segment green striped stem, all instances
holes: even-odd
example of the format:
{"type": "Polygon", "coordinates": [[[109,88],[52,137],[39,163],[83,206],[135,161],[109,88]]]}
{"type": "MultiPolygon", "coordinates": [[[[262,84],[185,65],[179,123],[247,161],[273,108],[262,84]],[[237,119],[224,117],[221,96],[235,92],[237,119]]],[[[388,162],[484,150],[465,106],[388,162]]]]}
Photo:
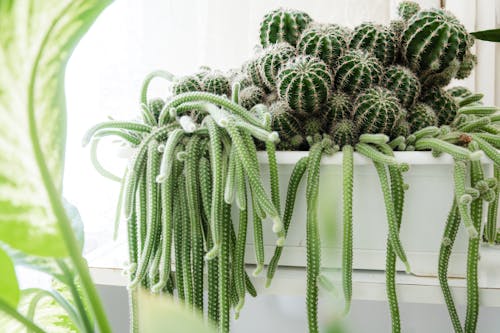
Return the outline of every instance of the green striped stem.
{"type": "Polygon", "coordinates": [[[223,207],[223,190],[222,155],[221,133],[214,120],[210,116],[206,116],[205,122],[209,131],[210,143],[210,157],[212,174],[212,200],[210,220],[210,225],[212,236],[213,246],[206,255],[205,258],[209,260],[214,258],[218,255],[221,244],[221,231],[223,207]]]}
{"type": "Polygon", "coordinates": [[[460,224],[460,216],[455,198],[454,198],[452,207],[447,219],[439,253],[438,266],[438,277],[443,295],[455,333],[462,333],[463,331],[451,291],[448,282],[448,270],[449,262],[453,247],[460,224]]]}
{"type": "Polygon", "coordinates": [[[175,283],[176,281],[178,299],[181,301],[185,301],[186,297],[184,287],[184,269],[189,269],[189,267],[185,268],[183,265],[183,229],[182,212],[183,206],[181,202],[182,196],[180,193],[179,182],[177,181],[174,187],[174,193],[178,194],[173,197],[174,202],[173,209],[173,221],[176,221],[173,223],[174,239],[174,247],[175,269],[175,283]]]}
{"type": "Polygon", "coordinates": [[[483,106],[479,105],[477,106],[465,106],[458,109],[457,113],[460,114],[472,115],[485,116],[493,115],[494,114],[500,110],[498,107],[492,106],[483,106]]]}
{"type": "Polygon", "coordinates": [[[500,186],[500,167],[495,165],[494,168],[494,176],[497,181],[497,184],[494,190],[495,192],[495,199],[488,204],[487,222],[485,230],[485,235],[487,240],[490,245],[494,245],[495,243],[497,232],[498,205],[499,200],[500,186]]]}
{"type": "Polygon", "coordinates": [[[455,194],[455,198],[457,202],[459,213],[470,238],[478,238],[478,232],[473,224],[473,222],[469,213],[468,208],[473,198],[468,194],[467,195],[465,190],[466,168],[466,163],[463,161],[455,160],[454,167],[454,178],[455,194]]]}
{"type": "Polygon", "coordinates": [[[464,148],[460,147],[439,139],[435,138],[423,138],[416,141],[415,146],[416,150],[422,150],[431,149],[436,150],[440,152],[445,152],[453,157],[458,160],[477,160],[481,158],[482,154],[478,151],[473,153],[464,148]]]}
{"type": "MultiPolygon", "coordinates": [[[[479,250],[481,239],[478,237],[469,240],[467,256],[467,272],[466,276],[467,286],[467,302],[466,315],[464,327],[464,332],[476,332],[479,310],[479,297],[478,274],[479,250]]],[[[483,213],[483,201],[479,199],[472,202],[470,208],[471,216],[474,227],[477,230],[481,230],[481,225],[483,213]]],[[[471,184],[474,188],[480,181],[484,180],[484,174],[481,162],[477,161],[473,161],[470,165],[471,184]]],[[[469,147],[474,150],[474,145],[469,147]]]]}
{"type": "Polygon", "coordinates": [[[160,171],[156,179],[157,182],[163,182],[170,176],[173,162],[175,159],[174,151],[177,146],[183,137],[185,132],[181,129],[174,129],[168,137],[164,147],[163,155],[161,160],[161,164],[160,171]]]}
{"type": "Polygon", "coordinates": [[[200,136],[192,136],[186,147],[187,153],[187,159],[185,163],[186,198],[188,211],[189,220],[191,228],[192,248],[193,282],[193,303],[196,309],[203,313],[203,292],[204,250],[203,229],[201,217],[202,211],[199,200],[198,181],[198,175],[199,171],[198,167],[201,154],[200,150],[202,142],[200,136]]]}
{"type": "Polygon", "coordinates": [[[416,141],[417,141],[424,138],[434,137],[440,134],[440,129],[437,127],[433,126],[430,126],[423,128],[408,136],[407,140],[407,144],[414,145],[416,141]]]}
{"type": "Polygon", "coordinates": [[[181,198],[180,202],[181,206],[180,214],[181,216],[182,230],[182,255],[181,257],[183,269],[183,277],[185,297],[184,301],[188,309],[192,309],[193,305],[193,268],[191,256],[192,248],[191,222],[189,217],[186,188],[185,174],[182,174],[178,179],[179,182],[178,187],[178,194],[181,198]]]}
{"type": "Polygon", "coordinates": [[[150,133],[153,129],[151,126],[144,124],[132,122],[118,121],[106,121],[108,122],[103,122],[96,125],[89,129],[84,136],[82,140],[82,145],[85,146],[89,143],[94,135],[98,132],[102,130],[113,129],[118,129],[125,130],[133,132],[146,133],[150,133]]]}
{"type": "Polygon", "coordinates": [[[148,146],[148,156],[146,169],[147,203],[147,228],[140,260],[137,264],[137,268],[135,276],[128,286],[130,289],[134,289],[143,279],[150,259],[157,239],[158,227],[159,222],[157,208],[158,210],[158,186],[156,182],[156,175],[158,174],[160,165],[160,158],[158,148],[158,143],[156,140],[152,140],[148,146]]]}
{"type": "Polygon", "coordinates": [[[236,164],[237,158],[235,148],[231,147],[229,154],[228,170],[227,171],[225,184],[224,195],[224,200],[227,204],[231,204],[234,200],[236,183],[235,175],[236,169],[236,164]]]}
{"type": "MultiPolygon", "coordinates": [[[[249,123],[258,127],[263,128],[262,123],[252,115],[243,107],[222,96],[210,93],[204,92],[187,92],[175,96],[170,99],[167,104],[165,110],[169,110],[172,108],[176,108],[183,103],[190,102],[203,101],[220,106],[232,113],[239,116],[249,123]]],[[[160,119],[162,118],[162,114],[160,114],[160,119]]]]}
{"type": "Polygon", "coordinates": [[[481,131],[482,129],[483,128],[491,123],[490,119],[487,117],[481,117],[479,118],[469,122],[467,122],[457,127],[459,131],[466,132],[481,131]]]}
{"type": "Polygon", "coordinates": [[[358,143],[355,147],[357,152],[365,156],[375,162],[387,165],[399,165],[399,162],[392,156],[388,156],[382,153],[370,145],[365,143],[358,143]]]}
{"type": "Polygon", "coordinates": [[[158,124],[156,119],[154,115],[151,111],[149,107],[145,104],[141,104],[141,112],[142,118],[144,123],[151,126],[157,126],[158,124]]]}
{"type": "Polygon", "coordinates": [[[386,208],[387,220],[388,222],[389,240],[394,252],[400,259],[404,264],[407,273],[411,273],[411,269],[404,250],[399,237],[399,232],[398,228],[393,196],[390,189],[386,170],[383,164],[373,161],[376,170],[378,174],[386,208]]]}
{"type": "Polygon", "coordinates": [[[353,148],[349,145],[345,145],[342,150],[343,154],[342,172],[343,192],[343,219],[342,264],[342,281],[345,303],[343,312],[345,316],[349,313],[352,299],[352,278],[353,256],[353,234],[352,225],[353,221],[352,217],[353,205],[353,171],[354,167],[353,162],[353,148]]]}
{"type": "Polygon", "coordinates": [[[306,191],[307,209],[306,238],[307,268],[306,297],[308,324],[309,332],[314,333],[319,332],[317,316],[318,296],[318,285],[317,283],[320,271],[321,253],[321,249],[320,240],[317,217],[319,183],[320,163],[323,151],[323,146],[321,142],[311,147],[308,163],[308,171],[306,191]]]}
{"type": "Polygon", "coordinates": [[[91,137],[96,138],[101,138],[111,136],[116,136],[122,139],[127,142],[133,146],[137,146],[141,143],[141,139],[142,138],[138,137],[137,132],[135,135],[119,129],[105,129],[95,132],[95,134],[91,137]]]}
{"type": "Polygon", "coordinates": [[[252,274],[256,277],[261,273],[264,267],[264,262],[265,258],[264,249],[263,233],[262,220],[258,213],[257,214],[258,206],[257,200],[254,190],[250,186],[250,191],[252,199],[252,207],[253,217],[252,221],[253,225],[254,245],[254,249],[256,261],[256,267],[252,274]]]}
{"type": "Polygon", "coordinates": [[[171,82],[176,78],[172,74],[166,71],[162,70],[157,70],[147,75],[143,82],[141,89],[141,95],[140,102],[143,104],[147,104],[147,94],[149,86],[149,85],[154,78],[162,78],[170,82],[171,82]]]}
{"type": "Polygon", "coordinates": [[[471,134],[471,136],[476,143],[478,144],[480,149],[485,153],[488,158],[492,160],[495,164],[495,165],[500,166],[500,154],[499,154],[497,149],[490,144],[488,142],[477,135],[473,134],[471,134]]]}
{"type": "MultiPolygon", "coordinates": [[[[247,230],[248,218],[248,211],[245,209],[239,209],[239,219],[238,234],[234,254],[234,279],[236,290],[238,297],[238,302],[235,308],[235,317],[237,320],[240,311],[244,305],[245,301],[246,286],[245,283],[245,251],[247,230]]],[[[243,200],[245,207],[247,199],[246,194],[246,183],[241,166],[236,174],[237,186],[241,191],[243,197],[239,200],[243,200]]]]}
{"type": "Polygon", "coordinates": [[[230,325],[230,284],[229,286],[230,278],[230,235],[232,222],[231,219],[231,206],[224,203],[223,206],[222,221],[223,219],[221,234],[221,243],[220,254],[218,259],[219,263],[219,332],[224,333],[229,333],[230,325]]]}
{"type": "Polygon", "coordinates": [[[247,204],[247,196],[246,179],[241,161],[237,158],[236,159],[235,173],[236,175],[236,201],[237,207],[241,210],[246,210],[247,204]]]}
{"type": "Polygon", "coordinates": [[[383,144],[389,142],[389,138],[387,135],[383,134],[362,134],[359,138],[359,142],[363,143],[372,144],[383,144]]]}
{"type": "Polygon", "coordinates": [[[470,135],[478,137],[484,140],[489,143],[497,149],[499,149],[500,147],[500,136],[496,134],[486,133],[470,133],[470,135]]]}
{"type": "MultiPolygon", "coordinates": [[[[307,168],[308,162],[309,157],[302,157],[295,165],[289,180],[285,204],[285,208],[283,218],[285,237],[286,237],[291,221],[293,214],[298,187],[307,168]]],[[[267,270],[266,287],[270,286],[278,265],[279,260],[281,256],[283,250],[283,246],[277,246],[275,249],[273,257],[272,257],[267,270]]]]}

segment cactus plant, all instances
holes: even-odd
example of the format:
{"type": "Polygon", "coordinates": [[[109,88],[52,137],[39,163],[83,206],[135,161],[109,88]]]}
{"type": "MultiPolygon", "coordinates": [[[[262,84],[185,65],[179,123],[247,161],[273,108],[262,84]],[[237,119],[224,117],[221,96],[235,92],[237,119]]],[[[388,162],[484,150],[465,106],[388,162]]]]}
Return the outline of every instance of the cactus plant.
{"type": "Polygon", "coordinates": [[[177,79],[172,86],[172,92],[175,96],[176,95],[187,92],[201,91],[202,90],[202,86],[201,82],[198,77],[194,76],[195,75],[191,75],[189,76],[184,76],[177,79]]]}
{"type": "Polygon", "coordinates": [[[354,105],[354,120],[360,133],[382,133],[389,134],[396,120],[400,118],[403,113],[401,106],[395,94],[387,89],[380,87],[375,87],[373,88],[369,88],[356,98],[354,105]]]}
{"type": "Polygon", "coordinates": [[[296,149],[302,145],[304,141],[301,131],[301,126],[298,119],[293,114],[293,110],[290,109],[286,102],[282,101],[277,101],[269,106],[269,111],[271,114],[271,128],[279,133],[280,137],[280,142],[277,149],[283,150],[289,148],[288,150],[292,150],[296,149]]]}
{"type": "Polygon", "coordinates": [[[349,47],[352,49],[362,49],[374,55],[379,61],[385,65],[393,64],[396,58],[398,47],[397,42],[397,38],[391,29],[381,25],[369,22],[366,22],[356,27],[353,32],[350,41],[349,47]]]}
{"type": "Polygon", "coordinates": [[[409,109],[408,108],[407,120],[410,126],[410,129],[412,133],[429,126],[438,126],[438,121],[437,116],[433,109],[428,105],[424,103],[419,102],[409,109]]]}
{"type": "Polygon", "coordinates": [[[251,85],[239,91],[239,104],[245,108],[245,109],[249,109],[258,104],[263,102],[263,101],[265,94],[264,90],[256,86],[252,85],[251,85]]]}
{"type": "Polygon", "coordinates": [[[224,95],[229,96],[230,94],[230,87],[228,78],[220,71],[212,71],[205,74],[202,80],[202,87],[204,91],[220,95],[224,95]]]}
{"type": "Polygon", "coordinates": [[[302,127],[304,135],[304,137],[313,137],[318,134],[323,134],[324,132],[326,123],[323,117],[315,116],[310,116],[305,119],[304,119],[302,127]]]}
{"type": "Polygon", "coordinates": [[[334,75],[334,89],[341,90],[349,94],[358,94],[363,90],[369,88],[374,85],[378,84],[382,77],[383,70],[381,65],[377,58],[362,50],[351,50],[339,59],[339,64],[334,75]]]}
{"type": "Polygon", "coordinates": [[[386,88],[396,93],[396,97],[397,96],[401,104],[404,108],[408,108],[412,106],[416,101],[420,94],[421,87],[418,79],[415,74],[405,67],[397,65],[389,67],[386,71],[384,77],[383,83],[386,88]]]}
{"type": "Polygon", "coordinates": [[[402,57],[405,62],[419,77],[424,85],[438,85],[443,86],[449,83],[452,78],[456,75],[460,65],[472,43],[472,38],[467,32],[465,28],[456,18],[453,14],[441,9],[430,9],[419,12],[411,17],[406,28],[403,33],[402,44],[402,57]]]}
{"type": "Polygon", "coordinates": [[[249,61],[244,65],[244,71],[245,73],[252,85],[254,85],[258,87],[265,88],[264,79],[263,81],[262,74],[260,68],[261,59],[258,55],[257,57],[255,57],[249,61]]]}
{"type": "Polygon", "coordinates": [[[347,29],[335,24],[313,24],[303,32],[297,45],[298,52],[307,55],[315,56],[319,58],[332,68],[336,66],[339,57],[347,50],[348,44],[348,34],[347,29]]]}
{"type": "Polygon", "coordinates": [[[406,21],[407,21],[420,10],[420,5],[417,3],[413,1],[402,1],[398,6],[397,11],[400,18],[406,21]]]}
{"type": "Polygon", "coordinates": [[[343,119],[333,125],[330,132],[331,138],[334,143],[340,147],[347,145],[351,145],[352,146],[356,144],[358,140],[358,132],[357,128],[355,124],[352,120],[347,119],[343,119]]]}
{"type": "Polygon", "coordinates": [[[309,24],[312,20],[308,14],[300,11],[280,8],[273,11],[265,15],[260,25],[260,41],[262,46],[266,47],[271,44],[282,42],[287,42],[293,46],[295,46],[301,33],[309,24]]]}
{"type": "Polygon", "coordinates": [[[276,81],[277,75],[282,66],[286,63],[293,57],[294,57],[296,52],[294,47],[287,43],[279,43],[268,46],[265,50],[264,49],[258,65],[260,72],[260,76],[262,80],[264,85],[270,90],[275,90],[276,86],[276,81]]]}
{"type": "Polygon", "coordinates": [[[165,101],[162,99],[160,98],[157,98],[150,100],[148,103],[149,108],[151,111],[156,120],[160,119],[159,118],[160,113],[163,108],[165,104],[165,101]]]}
{"type": "Polygon", "coordinates": [[[401,136],[406,138],[411,134],[410,125],[408,122],[405,117],[400,117],[400,118],[394,125],[390,131],[390,135],[389,135],[391,139],[394,139],[401,136]]]}
{"type": "Polygon", "coordinates": [[[455,86],[446,90],[452,97],[458,98],[462,98],[467,97],[473,94],[469,89],[463,86],[455,86]]]}
{"type": "Polygon", "coordinates": [[[300,114],[305,115],[319,111],[321,107],[328,99],[332,82],[332,78],[327,66],[322,60],[309,56],[297,56],[281,69],[278,75],[278,93],[280,97],[286,101],[291,108],[300,114]]]}
{"type": "Polygon", "coordinates": [[[433,87],[425,90],[422,96],[422,101],[432,107],[433,110],[435,111],[438,118],[438,125],[450,125],[455,118],[457,111],[459,107],[453,96],[443,89],[439,87],[433,87]]]}
{"type": "Polygon", "coordinates": [[[352,111],[353,107],[351,97],[345,93],[340,91],[336,91],[331,94],[324,109],[324,113],[326,114],[326,118],[329,124],[334,124],[339,121],[345,119],[352,119],[352,111]]]}

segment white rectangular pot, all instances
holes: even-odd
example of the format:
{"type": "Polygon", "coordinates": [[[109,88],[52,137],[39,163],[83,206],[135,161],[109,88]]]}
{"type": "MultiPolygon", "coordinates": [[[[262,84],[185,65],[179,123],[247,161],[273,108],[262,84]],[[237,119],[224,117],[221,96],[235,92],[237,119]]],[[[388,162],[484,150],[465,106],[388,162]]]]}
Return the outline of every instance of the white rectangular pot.
{"type": "MultiPolygon", "coordinates": [[[[400,236],[414,275],[437,276],[438,254],[446,219],[452,203],[453,195],[453,159],[446,155],[435,159],[429,152],[396,152],[396,160],[410,164],[410,171],[404,174],[405,183],[409,184],[409,188],[406,192],[400,236]]],[[[384,270],[387,238],[387,224],[385,207],[378,177],[371,161],[355,153],[354,165],[353,225],[354,269],[384,270]]],[[[333,156],[322,158],[320,177],[319,218],[322,246],[322,267],[341,268],[342,226],[342,154],[338,153],[333,156]]],[[[306,207],[305,192],[306,174],[298,191],[294,212],[279,265],[300,267],[306,265],[306,207]]],[[[279,167],[280,189],[283,210],[289,178],[295,164],[301,157],[306,156],[308,152],[277,152],[277,159],[279,167]]],[[[450,276],[464,276],[466,263],[467,236],[463,226],[459,230],[450,263],[449,272],[450,276]]],[[[271,229],[271,222],[266,220],[264,224],[265,261],[267,265],[274,252],[276,238],[271,229]]],[[[246,252],[247,263],[255,263],[252,225],[250,221],[248,228],[248,240],[246,252]]],[[[263,180],[268,190],[269,176],[267,156],[264,152],[259,152],[259,158],[263,180]]],[[[492,174],[492,164],[484,158],[486,176],[492,174]]],[[[398,270],[404,270],[403,266],[399,263],[398,270]]]]}

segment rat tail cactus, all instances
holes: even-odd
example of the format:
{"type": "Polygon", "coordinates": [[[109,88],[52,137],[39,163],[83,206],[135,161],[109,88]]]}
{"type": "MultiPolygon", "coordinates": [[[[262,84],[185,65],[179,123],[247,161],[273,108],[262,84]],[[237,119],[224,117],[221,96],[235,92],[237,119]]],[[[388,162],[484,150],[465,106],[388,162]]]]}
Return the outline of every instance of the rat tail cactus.
{"type": "Polygon", "coordinates": [[[348,49],[348,41],[349,35],[347,29],[335,24],[315,24],[303,31],[297,46],[298,52],[307,55],[315,56],[319,58],[332,68],[335,67],[339,58],[348,49]]]}
{"type": "Polygon", "coordinates": [[[358,94],[363,90],[379,83],[382,77],[383,70],[381,65],[377,58],[362,50],[350,50],[343,56],[339,60],[338,66],[334,76],[334,89],[341,90],[349,94],[358,94]]]}
{"type": "Polygon", "coordinates": [[[410,129],[412,133],[429,126],[438,126],[438,121],[437,116],[433,109],[428,105],[424,103],[417,103],[412,107],[408,109],[407,120],[410,126],[410,129]]]}
{"type": "Polygon", "coordinates": [[[414,73],[405,67],[396,65],[391,66],[386,70],[384,78],[384,86],[388,89],[394,92],[398,98],[401,104],[404,108],[408,108],[412,106],[416,101],[419,97],[421,88],[420,83],[418,79],[414,73]]]}
{"type": "Polygon", "coordinates": [[[256,86],[252,85],[240,90],[239,95],[239,104],[242,106],[246,109],[250,109],[254,106],[260,103],[262,103],[264,98],[265,94],[264,90],[256,86]]]}
{"type": "Polygon", "coordinates": [[[344,119],[351,119],[353,106],[352,101],[350,96],[345,93],[340,91],[337,91],[332,93],[332,94],[328,100],[326,105],[324,109],[328,123],[333,124],[340,121],[344,119]]]}
{"type": "Polygon", "coordinates": [[[266,47],[272,44],[283,42],[287,42],[293,46],[295,46],[303,30],[309,25],[312,20],[310,16],[307,13],[295,10],[279,8],[265,15],[260,25],[260,41],[262,46],[266,47]]]}
{"type": "Polygon", "coordinates": [[[417,13],[411,17],[405,30],[402,37],[402,56],[404,61],[419,77],[424,85],[438,85],[442,86],[447,85],[456,74],[460,65],[472,43],[472,38],[467,32],[465,28],[456,18],[453,14],[441,9],[429,9],[417,13]]]}
{"type": "Polygon", "coordinates": [[[426,89],[422,97],[422,101],[432,107],[432,109],[436,112],[438,119],[438,125],[448,125],[452,123],[455,118],[457,111],[459,107],[456,101],[453,96],[443,89],[439,87],[434,87],[426,89]]]}
{"type": "Polygon", "coordinates": [[[407,21],[418,12],[419,12],[421,8],[419,4],[413,1],[402,1],[398,6],[397,11],[400,18],[406,21],[407,21]]]}
{"type": "Polygon", "coordinates": [[[260,77],[262,81],[267,88],[272,91],[276,88],[276,81],[277,75],[282,66],[295,56],[296,52],[295,48],[287,43],[277,43],[269,46],[264,50],[259,62],[260,77]]]}
{"type": "Polygon", "coordinates": [[[403,115],[403,110],[395,94],[387,89],[380,87],[376,87],[374,88],[369,88],[356,98],[354,105],[354,119],[360,133],[382,133],[389,134],[396,120],[397,120],[403,115]]]}
{"type": "Polygon", "coordinates": [[[354,122],[348,119],[344,119],[333,125],[330,132],[331,138],[334,143],[340,147],[347,145],[353,146],[357,143],[358,139],[358,131],[354,122]]]}
{"type": "Polygon", "coordinates": [[[363,23],[355,28],[350,40],[350,45],[348,46],[352,49],[362,49],[374,55],[381,62],[385,65],[393,64],[396,59],[398,47],[397,38],[391,29],[381,25],[369,22],[366,23],[363,23]]]}
{"type": "Polygon", "coordinates": [[[281,151],[285,147],[291,150],[295,150],[303,144],[304,140],[301,134],[301,126],[298,119],[294,116],[292,108],[291,110],[285,101],[277,101],[269,106],[269,111],[271,115],[271,124],[272,130],[277,131],[280,137],[279,147],[281,151]]]}
{"type": "Polygon", "coordinates": [[[318,112],[329,96],[332,83],[332,78],[327,65],[321,60],[317,58],[309,56],[297,56],[281,69],[278,75],[278,93],[281,98],[286,101],[291,108],[300,114],[305,115],[318,112]]]}

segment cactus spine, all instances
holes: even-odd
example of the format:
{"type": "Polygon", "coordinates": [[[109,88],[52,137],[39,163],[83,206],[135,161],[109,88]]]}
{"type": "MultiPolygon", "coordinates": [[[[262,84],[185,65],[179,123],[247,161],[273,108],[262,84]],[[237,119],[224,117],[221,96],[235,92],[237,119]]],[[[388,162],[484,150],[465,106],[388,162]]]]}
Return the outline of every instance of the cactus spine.
{"type": "Polygon", "coordinates": [[[384,86],[388,89],[394,92],[398,98],[401,104],[404,108],[408,108],[412,106],[416,101],[420,94],[421,87],[418,79],[415,74],[408,69],[402,66],[395,65],[389,67],[386,71],[384,78],[384,86]]]}
{"type": "Polygon", "coordinates": [[[306,115],[312,113],[318,112],[322,106],[328,99],[332,82],[332,78],[327,66],[324,62],[317,58],[309,56],[297,56],[281,69],[278,75],[278,93],[280,97],[286,101],[291,108],[300,114],[306,115]]]}
{"type": "Polygon", "coordinates": [[[279,8],[265,15],[260,25],[260,39],[262,47],[266,47],[272,44],[283,42],[287,42],[293,46],[295,46],[301,33],[309,24],[312,20],[309,15],[303,12],[294,10],[279,8]]]}
{"type": "Polygon", "coordinates": [[[439,85],[446,85],[456,74],[462,61],[467,51],[472,44],[472,39],[466,31],[464,26],[456,19],[454,15],[441,9],[428,9],[430,10],[421,11],[411,17],[407,27],[403,33],[402,44],[402,55],[405,62],[419,77],[424,85],[436,85],[436,79],[439,85]]]}
{"type": "Polygon", "coordinates": [[[362,49],[374,55],[379,61],[385,65],[391,65],[396,59],[398,46],[396,35],[388,28],[378,24],[367,22],[368,23],[363,23],[355,28],[350,41],[350,49],[362,49]]]}
{"type": "Polygon", "coordinates": [[[348,33],[346,29],[336,24],[315,24],[306,29],[302,34],[297,46],[298,52],[307,55],[315,56],[319,58],[332,68],[335,67],[340,56],[347,50],[348,44],[348,33]]]}
{"type": "Polygon", "coordinates": [[[350,96],[343,92],[338,91],[333,93],[328,100],[325,110],[326,116],[328,123],[333,124],[340,121],[344,119],[351,119],[352,115],[353,105],[350,96]]]}
{"type": "Polygon", "coordinates": [[[270,105],[269,110],[271,114],[271,128],[279,133],[280,138],[279,149],[286,148],[293,150],[301,146],[304,140],[301,134],[301,127],[298,119],[293,115],[293,111],[288,106],[286,102],[282,101],[278,101],[270,105]]]}
{"type": "Polygon", "coordinates": [[[172,86],[172,94],[177,95],[182,93],[189,92],[202,91],[202,86],[201,82],[197,76],[193,75],[191,76],[184,76],[177,79],[176,80],[172,86]]]}
{"type": "Polygon", "coordinates": [[[403,111],[396,96],[390,91],[384,88],[378,87],[368,89],[356,98],[354,105],[354,119],[360,133],[382,133],[389,134],[396,120],[400,118],[403,113],[403,111]]]}
{"type": "Polygon", "coordinates": [[[339,59],[339,64],[334,76],[334,88],[344,91],[349,94],[358,94],[363,90],[369,88],[374,85],[378,84],[381,79],[383,70],[381,65],[377,58],[362,50],[351,50],[339,59]]]}
{"type": "Polygon", "coordinates": [[[212,71],[205,74],[202,80],[202,87],[204,91],[220,95],[224,95],[229,96],[230,94],[230,86],[228,78],[221,72],[217,71],[212,71]]]}

